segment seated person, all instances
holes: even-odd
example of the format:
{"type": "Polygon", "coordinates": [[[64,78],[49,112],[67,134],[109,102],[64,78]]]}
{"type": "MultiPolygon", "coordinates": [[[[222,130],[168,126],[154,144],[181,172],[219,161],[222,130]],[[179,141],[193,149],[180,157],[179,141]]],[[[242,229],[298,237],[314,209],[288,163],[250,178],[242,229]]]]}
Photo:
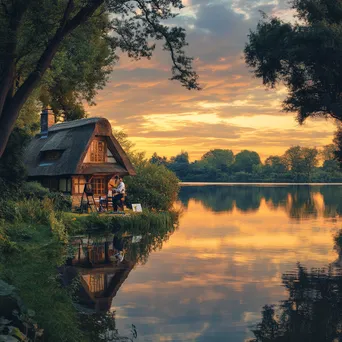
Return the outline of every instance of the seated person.
{"type": "Polygon", "coordinates": [[[112,189],[112,195],[113,209],[114,211],[118,211],[118,202],[120,203],[119,207],[120,206],[123,212],[123,206],[122,199],[124,198],[125,194],[125,185],[123,181],[123,179],[120,175],[119,179],[119,183],[117,187],[112,189]]]}

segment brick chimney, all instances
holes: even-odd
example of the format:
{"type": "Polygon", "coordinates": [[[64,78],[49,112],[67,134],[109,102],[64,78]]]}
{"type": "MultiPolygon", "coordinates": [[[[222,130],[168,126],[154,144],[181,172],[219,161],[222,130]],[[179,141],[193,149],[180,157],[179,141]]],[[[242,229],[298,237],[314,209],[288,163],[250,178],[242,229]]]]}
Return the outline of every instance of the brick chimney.
{"type": "Polygon", "coordinates": [[[42,110],[41,117],[41,135],[43,136],[47,136],[48,134],[48,128],[55,124],[55,117],[53,112],[51,108],[49,106],[42,110]]]}

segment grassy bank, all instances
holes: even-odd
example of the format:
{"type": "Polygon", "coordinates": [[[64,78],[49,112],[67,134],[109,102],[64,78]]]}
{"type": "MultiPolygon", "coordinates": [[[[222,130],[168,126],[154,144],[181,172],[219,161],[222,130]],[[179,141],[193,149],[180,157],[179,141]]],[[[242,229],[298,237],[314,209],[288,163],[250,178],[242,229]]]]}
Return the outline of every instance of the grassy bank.
{"type": "MultiPolygon", "coordinates": [[[[59,279],[58,266],[63,265],[68,255],[69,246],[68,241],[76,234],[93,234],[105,235],[109,233],[122,234],[142,235],[144,243],[130,252],[137,255],[137,259],[144,261],[152,250],[158,249],[174,230],[177,219],[177,215],[170,212],[158,212],[146,211],[125,216],[112,215],[82,215],[65,212],[56,211],[52,200],[32,199],[10,203],[2,212],[3,217],[0,223],[0,279],[14,287],[15,293],[27,309],[25,313],[30,312],[31,336],[34,329],[43,329],[44,341],[58,342],[63,341],[95,341],[93,334],[91,338],[80,325],[80,316],[73,303],[73,288],[63,288],[59,279]]],[[[10,320],[14,318],[1,306],[0,311],[0,316],[10,320]]],[[[26,327],[19,322],[17,326],[23,331],[26,327]]],[[[0,285],[0,300],[2,298],[0,285]]]]}
{"type": "Polygon", "coordinates": [[[130,213],[129,215],[85,214],[63,213],[63,217],[62,219],[68,233],[72,235],[86,233],[113,233],[122,234],[126,233],[134,235],[142,235],[154,232],[160,233],[165,230],[170,230],[170,228],[178,222],[178,213],[174,212],[155,212],[147,210],[141,213],[130,213]]]}
{"type": "MultiPolygon", "coordinates": [[[[79,328],[78,315],[73,306],[71,290],[61,287],[58,277],[57,266],[63,264],[66,256],[65,234],[60,235],[52,230],[53,222],[41,222],[48,221],[51,214],[46,211],[46,216],[35,224],[29,223],[28,220],[20,222],[17,219],[14,223],[2,222],[0,252],[0,278],[13,286],[16,293],[24,304],[33,314],[31,320],[37,323],[39,329],[43,329],[44,341],[87,341],[79,328]]],[[[8,316],[4,317],[10,320],[14,317],[8,316]]]]}

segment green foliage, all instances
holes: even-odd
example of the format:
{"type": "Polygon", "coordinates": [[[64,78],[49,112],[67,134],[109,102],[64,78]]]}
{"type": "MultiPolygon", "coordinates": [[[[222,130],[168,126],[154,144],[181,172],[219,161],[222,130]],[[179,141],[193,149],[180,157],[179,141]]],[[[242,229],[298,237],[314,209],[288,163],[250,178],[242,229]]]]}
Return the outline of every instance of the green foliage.
{"type": "Polygon", "coordinates": [[[189,156],[187,152],[182,151],[182,152],[174,157],[172,157],[168,166],[170,170],[176,173],[179,178],[182,178],[188,174],[190,162],[189,164],[189,156]]]}
{"type": "Polygon", "coordinates": [[[117,58],[114,51],[111,46],[111,42],[107,38],[109,30],[109,22],[108,13],[102,12],[89,21],[87,25],[76,29],[70,37],[64,41],[53,61],[51,69],[47,71],[42,83],[40,94],[40,99],[44,106],[50,105],[56,115],[57,119],[61,116],[66,120],[75,120],[86,116],[82,101],[86,100],[90,105],[94,104],[93,100],[98,90],[103,88],[107,81],[113,65],[117,58]]]}
{"type": "Polygon", "coordinates": [[[342,10],[342,2],[333,0],[294,0],[292,4],[301,21],[294,23],[286,23],[275,17],[271,18],[264,17],[259,23],[255,31],[250,31],[249,40],[244,50],[246,64],[252,68],[256,77],[262,79],[264,85],[272,87],[281,82],[285,84],[288,90],[288,95],[283,104],[285,111],[297,112],[297,119],[301,124],[309,117],[319,116],[324,117],[331,117],[342,121],[342,99],[341,95],[342,81],[341,67],[342,45],[342,24],[340,17],[342,10]]]}
{"type": "Polygon", "coordinates": [[[312,173],[315,167],[318,163],[318,150],[315,148],[304,148],[299,146],[295,146],[288,149],[285,153],[283,158],[288,170],[293,174],[295,180],[299,180],[303,179],[303,174],[306,179],[310,181],[312,173]]]}
{"type": "Polygon", "coordinates": [[[48,188],[43,187],[40,183],[36,182],[24,182],[21,188],[21,194],[22,194],[24,198],[29,199],[35,198],[41,200],[49,196],[50,192],[48,188]]]}
{"type": "Polygon", "coordinates": [[[63,211],[70,211],[72,207],[72,205],[71,196],[63,194],[64,193],[58,192],[50,192],[47,197],[48,198],[52,201],[53,206],[54,210],[58,212],[63,211]]]}
{"type": "Polygon", "coordinates": [[[43,329],[39,328],[34,319],[36,315],[34,311],[26,308],[21,299],[17,294],[15,287],[0,279],[0,306],[7,308],[1,313],[5,316],[0,316],[0,340],[6,342],[24,341],[28,342],[35,341],[42,341],[43,329]]]}
{"type": "MultiPolygon", "coordinates": [[[[1,280],[0,284],[0,315],[14,322],[14,326],[19,326],[21,331],[26,332],[24,325],[28,327],[29,338],[33,341],[35,334],[44,332],[44,340],[53,341],[86,341],[80,330],[78,317],[73,305],[71,296],[67,290],[61,288],[57,274],[56,267],[64,263],[66,254],[65,247],[61,242],[61,235],[56,226],[56,219],[51,201],[46,200],[42,201],[30,199],[15,204],[16,210],[15,222],[3,222],[0,226],[0,279],[5,280],[20,298],[20,307],[16,302],[14,307],[10,306],[8,300],[5,306],[1,296],[1,280]],[[15,308],[18,314],[12,314],[15,308]],[[32,310],[22,310],[27,307],[32,310]]],[[[35,341],[39,341],[38,336],[35,341]]]]}
{"type": "Polygon", "coordinates": [[[201,159],[202,162],[210,167],[220,171],[225,172],[229,171],[234,162],[234,155],[232,151],[230,150],[219,149],[215,149],[208,152],[203,155],[201,159]]]}
{"type": "Polygon", "coordinates": [[[234,170],[238,172],[244,172],[251,173],[253,170],[253,166],[261,164],[261,161],[259,156],[256,152],[252,151],[244,150],[240,152],[235,156],[234,170]]]}
{"type": "MultiPolygon", "coordinates": [[[[145,154],[134,151],[134,144],[129,141],[127,134],[121,131],[113,131],[113,134],[119,142],[132,162],[135,168],[137,174],[133,177],[126,177],[125,182],[127,186],[128,198],[131,203],[141,203],[143,207],[158,210],[170,210],[177,197],[179,189],[179,180],[174,173],[169,170],[161,163],[148,162],[145,158],[145,154]]],[[[185,163],[189,164],[187,153],[174,158],[181,163],[185,163]]]]}
{"type": "Polygon", "coordinates": [[[265,169],[267,173],[274,174],[278,174],[286,172],[287,168],[282,157],[276,156],[269,156],[265,161],[265,169]]]}
{"type": "Polygon", "coordinates": [[[152,156],[149,161],[152,164],[163,165],[167,167],[168,163],[167,157],[163,156],[164,157],[157,156],[159,155],[155,152],[152,156]]]}
{"type": "Polygon", "coordinates": [[[167,231],[173,230],[173,227],[177,225],[178,221],[178,212],[153,212],[145,210],[141,213],[133,213],[129,215],[122,216],[116,215],[99,215],[95,214],[91,215],[80,215],[68,213],[64,213],[62,220],[68,232],[74,235],[82,233],[102,233],[100,234],[111,233],[122,234],[129,233],[134,235],[155,234],[160,234],[167,231]]]}
{"type": "MultiPolygon", "coordinates": [[[[183,181],[198,182],[342,182],[342,173],[338,166],[338,161],[334,158],[339,152],[338,142],[335,138],[335,144],[327,145],[320,151],[315,148],[310,148],[295,146],[290,148],[281,156],[269,156],[262,165],[259,155],[253,151],[242,151],[234,156],[230,150],[215,150],[207,152],[202,158],[191,163],[184,164],[185,158],[179,158],[173,157],[167,163],[167,167],[175,172],[178,177],[183,181]],[[322,166],[318,166],[319,159],[322,163],[322,166]],[[178,163],[178,158],[182,161],[178,163]],[[235,161],[231,164],[232,159],[235,161]]],[[[185,152],[184,156],[188,156],[185,152]]]]}
{"type": "Polygon", "coordinates": [[[143,207],[146,207],[158,210],[170,210],[175,200],[176,200],[179,189],[179,181],[175,174],[162,165],[151,164],[148,161],[135,166],[137,175],[133,177],[127,177],[125,180],[127,185],[128,193],[130,201],[134,201],[136,203],[141,203],[143,207]]]}

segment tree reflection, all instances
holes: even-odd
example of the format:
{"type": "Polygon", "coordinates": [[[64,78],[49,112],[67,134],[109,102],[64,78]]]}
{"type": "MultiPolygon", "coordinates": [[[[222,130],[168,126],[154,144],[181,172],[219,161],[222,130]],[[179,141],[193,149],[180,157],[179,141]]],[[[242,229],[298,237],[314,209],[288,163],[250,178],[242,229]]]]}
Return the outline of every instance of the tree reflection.
{"type": "Polygon", "coordinates": [[[191,199],[202,203],[205,208],[214,212],[232,212],[235,208],[243,212],[257,211],[264,200],[269,210],[282,209],[287,213],[289,217],[297,220],[317,217],[321,210],[323,217],[334,217],[342,215],[342,202],[336,202],[336,191],[342,195],[342,187],[330,186],[319,186],[315,187],[294,185],[286,186],[261,186],[240,185],[236,186],[196,186],[182,187],[179,198],[186,209],[191,199]],[[324,201],[317,200],[320,196],[324,201]]]}
{"type": "Polygon", "coordinates": [[[340,186],[327,186],[321,188],[321,192],[324,198],[325,209],[324,214],[325,217],[332,217],[341,216],[342,214],[342,201],[340,200],[342,197],[342,187],[340,186]]]}
{"type": "Polygon", "coordinates": [[[262,319],[253,332],[256,338],[251,341],[256,342],[300,342],[304,341],[321,342],[333,342],[342,341],[342,287],[341,258],[342,234],[341,231],[335,238],[335,248],[339,255],[336,261],[328,266],[326,269],[316,269],[308,270],[298,263],[296,272],[283,274],[282,280],[288,294],[288,298],[276,306],[266,305],[262,311],[262,319]]]}
{"type": "Polygon", "coordinates": [[[289,201],[286,207],[286,211],[291,218],[299,219],[314,218],[318,216],[318,211],[314,197],[315,192],[311,190],[309,186],[296,186],[289,189],[289,201]]]}
{"type": "Polygon", "coordinates": [[[115,313],[98,313],[90,315],[88,314],[82,314],[81,325],[82,330],[85,332],[90,341],[95,342],[111,341],[130,342],[137,338],[137,333],[136,329],[134,325],[132,325],[130,336],[122,336],[116,327],[115,313]]]}

